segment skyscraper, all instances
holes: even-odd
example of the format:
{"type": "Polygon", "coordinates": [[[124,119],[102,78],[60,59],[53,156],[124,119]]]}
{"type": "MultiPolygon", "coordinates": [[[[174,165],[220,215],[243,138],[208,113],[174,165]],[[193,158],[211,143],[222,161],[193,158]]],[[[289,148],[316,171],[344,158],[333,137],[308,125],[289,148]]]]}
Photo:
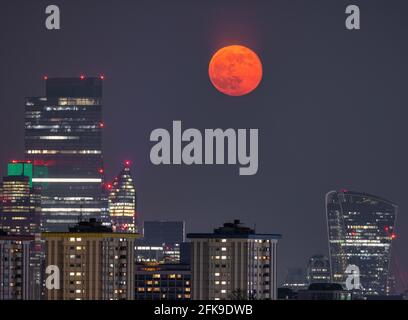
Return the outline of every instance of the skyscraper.
{"type": "Polygon", "coordinates": [[[43,244],[39,234],[41,227],[41,187],[32,183],[33,176],[41,176],[44,172],[42,167],[35,171],[31,162],[14,160],[8,164],[8,176],[4,177],[3,181],[0,185],[0,228],[11,236],[30,236],[33,238],[29,242],[29,264],[27,267],[30,275],[28,278],[29,284],[28,288],[29,292],[25,296],[26,299],[39,300],[42,296],[42,286],[43,244]]]}
{"type": "Polygon", "coordinates": [[[192,300],[214,300],[269,299],[273,300],[277,299],[277,244],[281,236],[277,234],[256,234],[254,230],[243,226],[238,219],[231,223],[225,223],[223,227],[215,229],[214,233],[192,234],[186,235],[192,241],[191,250],[192,294],[192,300]]]}
{"type": "Polygon", "coordinates": [[[26,98],[25,111],[25,157],[35,165],[47,167],[47,177],[33,177],[33,184],[42,184],[42,226],[45,231],[67,231],[69,226],[78,222],[79,217],[105,219],[102,215],[105,211],[102,199],[103,172],[102,151],[102,129],[104,125],[102,121],[102,78],[86,78],[82,76],[77,78],[46,78],[46,94],[42,97],[34,97],[26,98]]]}
{"type": "Polygon", "coordinates": [[[109,195],[109,214],[112,224],[118,232],[129,232],[134,233],[137,231],[136,222],[136,193],[130,169],[130,161],[125,161],[124,167],[117,177],[116,177],[111,185],[109,185],[110,190],[109,195]]]}
{"type": "Polygon", "coordinates": [[[346,271],[349,265],[357,266],[359,270],[360,288],[365,294],[386,294],[391,256],[391,244],[395,236],[395,221],[398,209],[397,205],[389,201],[373,195],[350,191],[330,191],[326,196],[326,210],[328,226],[328,232],[332,281],[344,284],[348,275],[346,271]]]}
{"type": "Polygon", "coordinates": [[[39,188],[30,187],[30,180],[28,176],[20,175],[14,176],[5,176],[0,186],[0,229],[15,235],[32,235],[39,232],[41,209],[41,196],[39,188]]]}
{"type": "Polygon", "coordinates": [[[75,227],[70,227],[69,232],[47,232],[42,234],[46,242],[46,265],[56,265],[60,269],[61,278],[60,289],[46,289],[46,300],[133,300],[135,287],[134,286],[135,275],[134,268],[134,241],[137,235],[128,233],[114,233],[111,228],[105,226],[91,218],[89,222],[81,221],[75,227]]]}
{"type": "Polygon", "coordinates": [[[323,255],[313,255],[309,260],[307,271],[307,276],[308,284],[319,283],[331,283],[330,263],[329,258],[323,255]]]}

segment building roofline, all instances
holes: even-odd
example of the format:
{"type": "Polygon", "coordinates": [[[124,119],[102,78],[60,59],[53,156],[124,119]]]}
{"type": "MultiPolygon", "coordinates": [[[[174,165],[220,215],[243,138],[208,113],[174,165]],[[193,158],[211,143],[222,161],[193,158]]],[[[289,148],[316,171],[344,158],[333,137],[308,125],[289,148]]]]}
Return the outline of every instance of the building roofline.
{"type": "Polygon", "coordinates": [[[243,234],[223,233],[189,233],[188,235],[187,233],[187,238],[194,239],[204,239],[208,238],[221,239],[254,239],[270,239],[277,240],[282,238],[282,234],[243,234]]]}
{"type": "Polygon", "coordinates": [[[45,233],[41,233],[41,237],[44,238],[50,238],[61,237],[65,238],[74,237],[78,237],[99,238],[131,238],[136,239],[141,235],[134,233],[128,233],[108,232],[43,232],[45,233]]]}
{"type": "Polygon", "coordinates": [[[327,192],[326,197],[331,194],[336,193],[341,193],[349,195],[363,196],[375,199],[379,201],[387,203],[396,207],[399,205],[387,199],[372,194],[355,191],[349,190],[340,189],[342,190],[334,190],[327,192]]]}

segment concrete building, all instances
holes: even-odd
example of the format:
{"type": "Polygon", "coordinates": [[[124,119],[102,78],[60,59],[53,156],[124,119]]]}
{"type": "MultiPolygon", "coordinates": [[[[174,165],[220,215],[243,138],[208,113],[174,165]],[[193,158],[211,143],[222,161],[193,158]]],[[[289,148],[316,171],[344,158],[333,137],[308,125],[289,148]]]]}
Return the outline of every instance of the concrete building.
{"type": "Polygon", "coordinates": [[[266,299],[277,299],[277,244],[282,235],[274,234],[256,234],[254,230],[243,226],[238,219],[231,223],[225,223],[223,227],[215,229],[213,233],[195,233],[186,235],[191,241],[192,300],[266,299]]]}
{"type": "Polygon", "coordinates": [[[189,265],[181,264],[167,264],[148,263],[144,264],[136,264],[135,287],[135,300],[190,300],[191,296],[191,273],[189,265]]]}
{"type": "Polygon", "coordinates": [[[61,277],[59,290],[46,290],[46,299],[51,300],[118,300],[125,299],[134,300],[134,245],[137,234],[129,233],[118,233],[96,221],[92,219],[88,222],[80,222],[77,226],[69,228],[69,232],[60,232],[44,233],[43,237],[46,242],[46,265],[54,265],[59,268],[61,277]]]}
{"type": "Polygon", "coordinates": [[[9,235],[5,232],[0,230],[0,300],[27,300],[34,299],[31,292],[33,292],[31,283],[32,273],[30,266],[31,247],[34,240],[34,236],[26,235],[9,235]]]}

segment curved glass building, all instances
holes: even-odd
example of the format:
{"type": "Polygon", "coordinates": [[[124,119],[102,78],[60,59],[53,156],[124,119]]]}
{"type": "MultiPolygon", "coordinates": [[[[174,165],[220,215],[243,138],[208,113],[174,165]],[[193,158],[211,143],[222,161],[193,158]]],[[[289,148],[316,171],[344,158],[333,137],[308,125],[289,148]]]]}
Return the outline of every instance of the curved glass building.
{"type": "Polygon", "coordinates": [[[398,209],[397,205],[385,199],[373,195],[351,191],[344,190],[340,191],[332,191],[326,194],[326,212],[327,218],[331,272],[332,281],[338,283],[345,284],[350,273],[345,272],[348,266],[354,265],[358,267],[360,288],[365,294],[382,295],[387,294],[387,284],[391,255],[391,247],[392,241],[395,237],[395,221],[398,209]]]}

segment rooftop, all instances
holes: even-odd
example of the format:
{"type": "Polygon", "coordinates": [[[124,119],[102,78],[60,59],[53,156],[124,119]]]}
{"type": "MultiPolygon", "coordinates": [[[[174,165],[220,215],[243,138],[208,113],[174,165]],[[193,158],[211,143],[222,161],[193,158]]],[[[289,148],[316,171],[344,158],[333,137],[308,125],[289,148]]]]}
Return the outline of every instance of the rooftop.
{"type": "Polygon", "coordinates": [[[112,233],[113,231],[111,227],[104,226],[101,222],[96,220],[95,218],[92,218],[88,221],[79,221],[78,224],[72,227],[69,227],[69,232],[72,233],[112,233]]]}
{"type": "Polygon", "coordinates": [[[187,238],[238,238],[259,239],[280,239],[282,236],[279,234],[257,234],[254,229],[252,229],[243,225],[240,220],[235,220],[231,222],[224,223],[222,227],[216,228],[213,233],[191,233],[187,234],[187,238]]]}

